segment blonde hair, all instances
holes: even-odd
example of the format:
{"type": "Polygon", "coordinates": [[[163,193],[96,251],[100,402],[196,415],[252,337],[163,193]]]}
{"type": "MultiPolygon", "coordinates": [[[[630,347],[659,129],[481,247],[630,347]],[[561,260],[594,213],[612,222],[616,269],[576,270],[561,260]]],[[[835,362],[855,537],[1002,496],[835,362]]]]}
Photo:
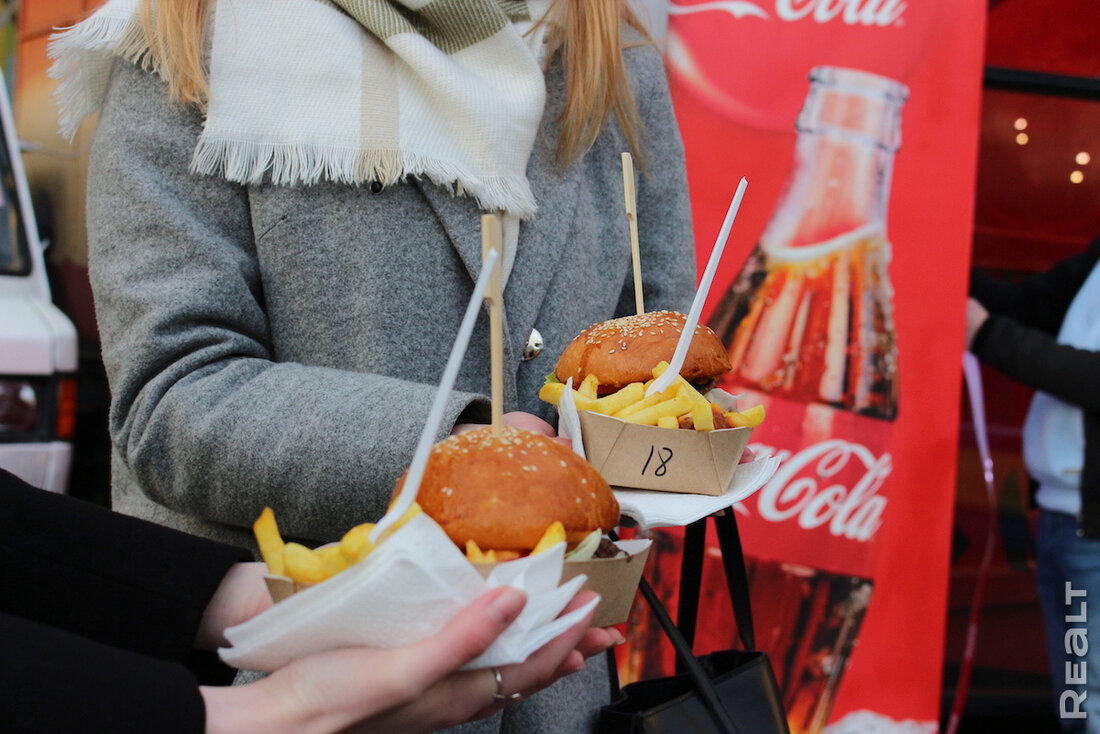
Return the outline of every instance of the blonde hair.
{"type": "MultiPolygon", "coordinates": [[[[642,124],[628,81],[624,63],[621,30],[623,24],[636,29],[647,42],[651,40],[637,17],[624,0],[555,0],[553,5],[561,29],[551,39],[551,47],[562,52],[567,72],[567,94],[560,120],[561,132],[557,147],[558,163],[565,166],[591,147],[613,111],[639,165],[644,170],[645,156],[642,141],[642,124]]],[[[151,59],[168,80],[170,98],[177,103],[204,106],[208,93],[203,53],[204,33],[211,0],[141,0],[141,24],[151,59]]]]}
{"type": "Polygon", "coordinates": [[[561,129],[557,150],[558,162],[564,165],[580,156],[592,145],[613,111],[632,151],[644,171],[645,158],[642,140],[642,122],[629,85],[624,62],[621,28],[624,24],[637,30],[646,41],[652,42],[644,27],[624,0],[554,0],[561,31],[552,42],[562,51],[567,75],[567,93],[560,119],[561,129]]]}
{"type": "Polygon", "coordinates": [[[141,24],[151,59],[163,73],[169,85],[169,97],[176,102],[204,107],[208,94],[203,52],[204,35],[210,0],[142,0],[140,14],[141,24]]]}

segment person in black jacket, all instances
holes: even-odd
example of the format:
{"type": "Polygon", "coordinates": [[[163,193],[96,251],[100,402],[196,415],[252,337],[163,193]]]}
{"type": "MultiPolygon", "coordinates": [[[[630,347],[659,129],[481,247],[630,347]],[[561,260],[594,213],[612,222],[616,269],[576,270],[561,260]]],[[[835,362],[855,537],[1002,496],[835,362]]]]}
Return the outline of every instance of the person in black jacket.
{"type": "MultiPolygon", "coordinates": [[[[507,587],[492,591],[470,605],[440,633],[415,645],[387,650],[353,648],[314,655],[298,661],[257,682],[242,686],[201,685],[189,663],[196,662],[195,648],[211,651],[227,644],[221,632],[272,605],[263,581],[263,564],[253,563],[248,552],[113,512],[93,504],[39,490],[0,469],[0,649],[0,686],[6,701],[0,712],[0,730],[7,732],[175,732],[428,731],[487,715],[518,693],[526,696],[583,667],[583,659],[623,640],[615,630],[589,629],[587,618],[520,664],[491,670],[457,671],[487,648],[519,614],[526,600],[521,592],[507,587]]],[[[207,665],[205,682],[217,681],[216,666],[207,665]]],[[[232,680],[232,670],[223,666],[222,683],[232,680]]],[[[570,608],[591,598],[580,594],[570,608]]]]}
{"type": "Polygon", "coordinates": [[[1038,482],[1036,501],[1040,508],[1038,540],[1038,593],[1044,616],[1057,711],[1064,731],[1100,734],[1100,584],[1100,266],[1100,241],[1097,237],[1085,252],[1061,261],[1047,272],[1035,274],[1018,283],[997,282],[973,270],[967,312],[967,346],[983,362],[1036,390],[1024,425],[1023,450],[1028,473],[1038,482]]]}

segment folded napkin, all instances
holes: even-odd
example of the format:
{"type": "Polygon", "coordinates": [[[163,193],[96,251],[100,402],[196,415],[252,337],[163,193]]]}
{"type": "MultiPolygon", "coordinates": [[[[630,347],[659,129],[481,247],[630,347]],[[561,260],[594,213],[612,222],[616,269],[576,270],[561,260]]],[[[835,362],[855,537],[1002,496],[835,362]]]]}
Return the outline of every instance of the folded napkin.
{"type": "Polygon", "coordinates": [[[559,586],[565,547],[564,543],[536,555],[499,565],[485,580],[436,523],[426,515],[418,515],[402,526],[364,560],[320,584],[298,592],[245,623],[225,630],[231,647],[218,650],[223,660],[232,667],[270,672],[307,655],[350,646],[389,648],[411,644],[438,632],[467,605],[494,587],[509,585],[527,593],[528,601],[522,613],[485,653],[464,667],[474,669],[520,662],[585,616],[596,601],[565,615],[558,616],[586,580],[582,574],[559,586]]]}
{"type": "Polygon", "coordinates": [[[683,526],[744,500],[763,487],[773,476],[780,463],[779,457],[769,456],[738,465],[728,491],[718,496],[629,489],[613,487],[613,491],[619,502],[622,514],[632,518],[641,525],[647,527],[683,526]]]}

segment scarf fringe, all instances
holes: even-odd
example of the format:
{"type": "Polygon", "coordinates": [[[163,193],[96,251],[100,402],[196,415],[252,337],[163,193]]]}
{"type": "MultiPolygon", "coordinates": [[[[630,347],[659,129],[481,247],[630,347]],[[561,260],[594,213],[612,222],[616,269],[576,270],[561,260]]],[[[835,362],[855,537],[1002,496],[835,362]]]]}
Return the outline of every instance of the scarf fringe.
{"type": "Polygon", "coordinates": [[[409,176],[426,178],[456,196],[455,185],[461,187],[462,195],[473,196],[484,210],[504,210],[526,219],[538,209],[529,184],[525,177],[507,176],[476,177],[469,169],[408,151],[386,150],[363,151],[339,146],[260,143],[203,136],[196,147],[189,170],[195,174],[220,176],[230,181],[247,185],[261,183],[266,178],[275,185],[315,184],[323,180],[344,184],[358,185],[378,181],[389,186],[409,176]]]}
{"type": "Polygon", "coordinates": [[[54,62],[47,71],[49,76],[60,81],[54,93],[57,106],[60,132],[68,140],[72,140],[82,120],[98,110],[104,98],[115,56],[153,71],[158,71],[148,52],[148,47],[138,19],[133,13],[121,15],[96,14],[79,24],[63,30],[51,36],[47,48],[47,54],[54,62]]]}

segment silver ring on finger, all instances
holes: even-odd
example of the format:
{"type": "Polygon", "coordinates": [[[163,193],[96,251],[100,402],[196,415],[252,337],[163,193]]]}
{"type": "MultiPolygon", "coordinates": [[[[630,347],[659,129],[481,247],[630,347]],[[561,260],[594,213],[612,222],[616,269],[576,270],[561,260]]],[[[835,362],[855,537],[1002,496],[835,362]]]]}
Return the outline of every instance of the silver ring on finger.
{"type": "Polygon", "coordinates": [[[495,681],[496,689],[492,697],[496,703],[504,705],[519,700],[523,695],[519,692],[508,694],[504,693],[503,681],[500,669],[494,666],[491,669],[495,681]]]}

